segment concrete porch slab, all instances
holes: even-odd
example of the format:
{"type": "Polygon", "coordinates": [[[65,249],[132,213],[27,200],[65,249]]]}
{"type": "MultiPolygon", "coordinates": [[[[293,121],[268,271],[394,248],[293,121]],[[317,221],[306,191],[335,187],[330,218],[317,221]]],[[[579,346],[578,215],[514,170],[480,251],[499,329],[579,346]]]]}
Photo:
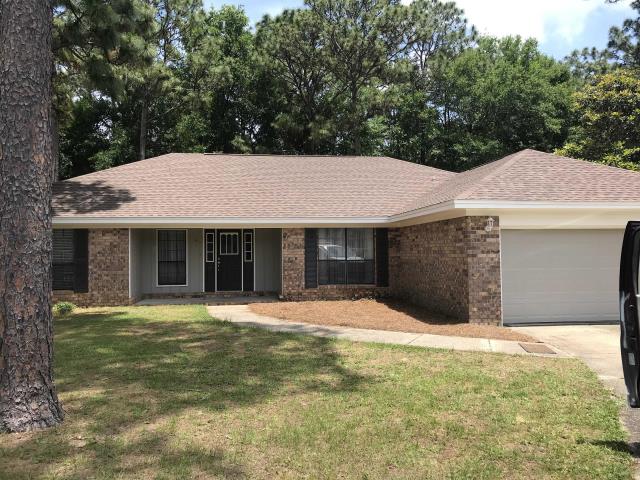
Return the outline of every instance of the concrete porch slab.
{"type": "Polygon", "coordinates": [[[254,296],[244,295],[221,296],[213,295],[203,295],[203,296],[179,298],[155,298],[145,299],[137,302],[133,305],[140,306],[169,305],[192,305],[196,304],[215,305],[247,305],[250,303],[267,303],[280,301],[276,295],[258,295],[254,296]]]}

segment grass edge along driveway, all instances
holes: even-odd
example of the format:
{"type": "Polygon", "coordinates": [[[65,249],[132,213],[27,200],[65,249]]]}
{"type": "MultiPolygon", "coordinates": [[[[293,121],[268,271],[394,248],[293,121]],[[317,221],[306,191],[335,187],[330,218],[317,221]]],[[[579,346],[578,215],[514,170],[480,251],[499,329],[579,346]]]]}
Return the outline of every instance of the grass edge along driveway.
{"type": "Polygon", "coordinates": [[[347,342],[241,328],[209,318],[203,306],[165,306],[157,307],[124,307],[81,310],[67,318],[55,319],[56,380],[67,415],[65,423],[56,429],[28,434],[3,435],[0,439],[0,478],[44,478],[427,478],[476,479],[561,478],[626,479],[631,477],[631,461],[618,417],[620,403],[599,383],[594,373],[578,360],[523,357],[471,352],[454,352],[347,342]]]}

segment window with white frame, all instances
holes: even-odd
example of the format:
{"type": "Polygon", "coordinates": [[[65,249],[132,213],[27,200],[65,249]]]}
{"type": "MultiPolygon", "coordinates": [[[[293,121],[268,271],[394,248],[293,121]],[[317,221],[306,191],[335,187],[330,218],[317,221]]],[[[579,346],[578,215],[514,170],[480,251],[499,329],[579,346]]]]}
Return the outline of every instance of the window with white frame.
{"type": "Polygon", "coordinates": [[[253,231],[244,231],[244,262],[253,262],[253,231]]]}
{"type": "Polygon", "coordinates": [[[234,232],[224,232],[220,233],[219,246],[219,251],[220,255],[238,255],[239,251],[239,244],[238,233],[234,232]]]}
{"type": "Polygon", "coordinates": [[[186,230],[157,230],[157,253],[158,265],[157,272],[158,276],[157,281],[159,286],[182,286],[187,284],[187,242],[186,238],[187,234],[186,230]]]}

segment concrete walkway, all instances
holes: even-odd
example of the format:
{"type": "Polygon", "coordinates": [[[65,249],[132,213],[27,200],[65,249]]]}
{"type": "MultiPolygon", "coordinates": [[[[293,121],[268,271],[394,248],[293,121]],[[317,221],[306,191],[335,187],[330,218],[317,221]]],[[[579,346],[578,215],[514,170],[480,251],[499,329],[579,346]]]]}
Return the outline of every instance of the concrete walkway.
{"type": "Polygon", "coordinates": [[[541,354],[529,353],[524,350],[519,342],[511,341],[426,334],[365,329],[335,326],[326,326],[297,322],[293,322],[256,314],[251,311],[247,305],[219,305],[207,307],[209,314],[213,317],[243,326],[262,328],[272,331],[305,334],[323,337],[344,339],[352,341],[393,344],[467,351],[498,352],[498,353],[557,357],[568,356],[563,352],[551,346],[555,354],[541,354]]]}

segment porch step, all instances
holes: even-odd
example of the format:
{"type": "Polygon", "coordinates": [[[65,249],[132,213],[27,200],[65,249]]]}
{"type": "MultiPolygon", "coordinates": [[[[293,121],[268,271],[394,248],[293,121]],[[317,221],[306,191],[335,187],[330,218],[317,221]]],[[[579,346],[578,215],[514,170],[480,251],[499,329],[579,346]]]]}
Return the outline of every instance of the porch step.
{"type": "Polygon", "coordinates": [[[163,305],[178,305],[193,304],[216,305],[244,305],[252,303],[267,303],[280,301],[276,294],[254,294],[252,295],[248,294],[215,294],[183,296],[157,297],[143,299],[134,304],[140,306],[163,305]]]}

